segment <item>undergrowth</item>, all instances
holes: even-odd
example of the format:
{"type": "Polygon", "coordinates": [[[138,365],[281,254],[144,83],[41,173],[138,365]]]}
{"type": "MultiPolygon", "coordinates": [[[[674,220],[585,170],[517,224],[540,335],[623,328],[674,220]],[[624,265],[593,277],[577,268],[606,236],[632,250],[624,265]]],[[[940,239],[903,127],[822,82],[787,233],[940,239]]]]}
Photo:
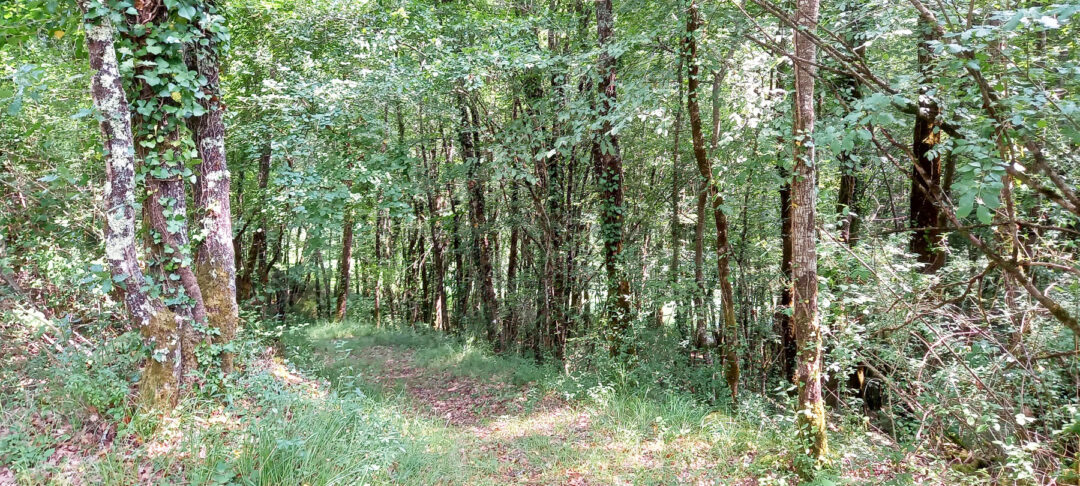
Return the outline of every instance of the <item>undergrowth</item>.
{"type": "MultiPolygon", "coordinates": [[[[409,329],[390,330],[352,323],[299,324],[281,328],[272,338],[250,331],[242,340],[238,361],[241,370],[210,386],[199,387],[168,414],[140,409],[132,400],[138,377],[139,339],[132,333],[111,336],[96,345],[40,346],[39,335],[4,335],[31,353],[4,353],[0,377],[0,484],[207,484],[211,485],[338,484],[450,484],[569,483],[586,476],[591,484],[729,484],[752,478],[756,484],[794,484],[792,416],[774,404],[752,399],[741,401],[736,410],[669,383],[641,384],[648,371],[568,371],[523,358],[498,356],[480,342],[409,329]],[[371,378],[382,370],[356,364],[376,345],[409,354],[413,366],[484,383],[501,383],[532,391],[534,399],[556,402],[512,416],[488,416],[474,428],[451,426],[430,415],[404,391],[379,388],[371,378]]],[[[883,484],[882,477],[896,484],[935,484],[952,475],[946,465],[922,459],[918,451],[882,441],[857,423],[841,423],[835,433],[833,464],[817,472],[817,484],[883,484]]]]}

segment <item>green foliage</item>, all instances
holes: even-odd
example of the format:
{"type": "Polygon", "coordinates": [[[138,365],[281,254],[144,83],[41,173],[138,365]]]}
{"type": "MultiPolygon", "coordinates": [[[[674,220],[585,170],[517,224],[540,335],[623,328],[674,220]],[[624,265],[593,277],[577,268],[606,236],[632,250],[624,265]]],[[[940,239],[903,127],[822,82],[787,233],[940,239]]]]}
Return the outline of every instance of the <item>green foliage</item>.
{"type": "Polygon", "coordinates": [[[79,406],[118,421],[129,413],[128,397],[131,388],[138,379],[137,368],[144,355],[141,340],[137,332],[128,332],[108,341],[89,352],[78,352],[74,350],[60,355],[57,364],[51,371],[57,374],[50,377],[50,381],[64,384],[57,398],[64,397],[73,401],[79,406]]]}

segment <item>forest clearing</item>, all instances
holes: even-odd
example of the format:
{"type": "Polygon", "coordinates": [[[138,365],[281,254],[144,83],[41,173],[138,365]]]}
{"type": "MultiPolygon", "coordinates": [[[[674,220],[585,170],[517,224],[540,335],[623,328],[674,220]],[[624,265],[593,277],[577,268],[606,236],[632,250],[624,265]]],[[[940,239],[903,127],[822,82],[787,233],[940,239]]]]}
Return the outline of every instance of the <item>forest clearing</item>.
{"type": "Polygon", "coordinates": [[[708,485],[1080,485],[1080,51],[1077,0],[782,0],[21,0],[0,3],[0,485],[677,484],[708,485]]]}

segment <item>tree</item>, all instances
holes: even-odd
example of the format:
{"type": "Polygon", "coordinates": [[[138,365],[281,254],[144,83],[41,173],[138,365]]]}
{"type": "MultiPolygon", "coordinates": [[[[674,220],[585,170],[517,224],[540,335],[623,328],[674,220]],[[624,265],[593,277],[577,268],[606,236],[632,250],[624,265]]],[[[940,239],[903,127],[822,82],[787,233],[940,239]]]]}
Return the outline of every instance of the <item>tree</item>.
{"type": "Polygon", "coordinates": [[[155,358],[149,361],[141,386],[143,398],[153,404],[170,404],[177,398],[181,377],[174,371],[180,368],[175,335],[181,320],[158,299],[150,297],[143,288],[145,278],[139,263],[135,239],[136,229],[135,206],[135,141],[131,125],[131,115],[115,50],[115,30],[107,13],[91,6],[91,0],[80,0],[79,5],[84,14],[89,62],[94,73],[91,83],[91,95],[95,108],[102,114],[99,122],[105,159],[106,183],[105,199],[106,203],[105,250],[112,281],[116,282],[130,317],[141,331],[148,345],[155,350],[155,358]]]}
{"type": "MultiPolygon", "coordinates": [[[[728,222],[723,210],[724,201],[713,178],[711,165],[707,156],[702,128],[698,95],[700,80],[699,65],[697,61],[697,42],[695,37],[700,24],[698,7],[695,1],[691,0],[687,14],[686,45],[689,71],[687,95],[688,113],[690,121],[694,153],[703,189],[711,196],[713,217],[717,235],[715,247],[718,271],[718,281],[721,291],[721,301],[723,324],[725,379],[731,392],[733,401],[737,398],[739,378],[738,329],[735,316],[733,291],[730,279],[730,260],[731,250],[728,238],[728,222]]],[[[699,340],[704,341],[703,329],[698,326],[699,340]]]]}
{"type": "Polygon", "coordinates": [[[476,152],[478,137],[476,126],[478,119],[475,109],[467,104],[464,96],[459,94],[459,104],[461,112],[461,124],[459,128],[459,141],[468,176],[467,185],[469,196],[469,217],[472,230],[472,255],[480,283],[482,316],[488,340],[493,343],[498,343],[498,337],[502,327],[498,306],[498,300],[494,288],[492,260],[492,237],[487,223],[485,188],[480,173],[481,160],[476,152]]]}
{"type": "MultiPolygon", "coordinates": [[[[224,31],[223,20],[214,1],[204,3],[204,20],[199,26],[207,44],[194,43],[188,60],[189,68],[207,80],[199,103],[205,114],[191,117],[188,122],[200,160],[194,190],[193,199],[203,239],[196,249],[195,259],[196,275],[208,316],[208,324],[217,331],[213,341],[220,345],[227,345],[234,339],[239,321],[236,282],[236,254],[233,244],[233,230],[230,203],[230,174],[226,162],[224,115],[225,110],[220,91],[220,66],[216,36],[224,31]]],[[[222,367],[226,372],[232,369],[233,353],[226,350],[222,355],[222,367]]]]}
{"type": "Polygon", "coordinates": [[[350,268],[352,260],[354,221],[353,210],[346,201],[346,207],[343,216],[342,245],[340,257],[339,261],[336,302],[334,316],[335,320],[340,321],[345,320],[349,290],[350,268]]]}
{"type": "Polygon", "coordinates": [[[613,131],[613,119],[617,99],[616,80],[616,60],[611,51],[614,35],[613,31],[614,19],[611,0],[596,0],[595,4],[600,52],[597,65],[600,78],[598,85],[598,105],[597,115],[601,121],[601,127],[592,148],[592,156],[601,198],[601,236],[603,240],[604,265],[608,282],[607,289],[609,328],[609,338],[612,354],[622,353],[623,339],[629,327],[631,317],[630,292],[629,282],[623,273],[620,260],[623,249],[623,172],[618,137],[613,131]]]}
{"type": "Polygon", "coordinates": [[[940,226],[944,222],[933,195],[941,184],[941,153],[935,149],[941,137],[939,125],[940,109],[936,100],[937,90],[933,85],[932,44],[935,40],[934,32],[923,19],[919,24],[918,30],[922,33],[917,50],[917,63],[920,77],[919,81],[917,111],[913,128],[913,151],[915,162],[912,168],[910,196],[910,213],[909,224],[912,229],[910,247],[924,267],[920,270],[926,273],[934,273],[946,263],[940,226]]]}
{"type": "Polygon", "coordinates": [[[828,452],[828,446],[822,388],[822,346],[823,338],[818,316],[817,296],[816,207],[816,170],[815,149],[812,138],[815,118],[814,103],[816,46],[809,36],[816,29],[819,12],[819,0],[797,0],[796,27],[794,32],[795,70],[794,162],[791,189],[792,272],[793,324],[795,330],[798,359],[796,375],[798,388],[798,424],[800,435],[808,443],[810,456],[817,462],[825,461],[828,452]]]}

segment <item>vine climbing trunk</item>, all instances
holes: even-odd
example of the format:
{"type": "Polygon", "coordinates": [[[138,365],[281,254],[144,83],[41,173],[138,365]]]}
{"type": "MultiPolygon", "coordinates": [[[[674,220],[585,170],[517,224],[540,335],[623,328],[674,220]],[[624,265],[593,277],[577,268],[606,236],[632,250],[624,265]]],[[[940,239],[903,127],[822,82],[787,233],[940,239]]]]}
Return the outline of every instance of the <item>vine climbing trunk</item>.
{"type": "Polygon", "coordinates": [[[595,0],[599,48],[598,70],[602,81],[598,85],[599,97],[598,116],[601,121],[601,127],[592,147],[592,156],[601,198],[601,232],[603,243],[604,264],[607,278],[610,352],[614,355],[623,351],[623,341],[630,325],[631,310],[629,282],[621,268],[621,254],[623,250],[623,171],[618,140],[612,120],[617,99],[616,80],[616,60],[611,53],[611,45],[614,41],[614,21],[612,0],[595,0]]]}
{"type": "MultiPolygon", "coordinates": [[[[194,257],[188,230],[187,180],[192,175],[186,165],[193,142],[182,135],[183,119],[179,114],[184,106],[185,92],[174,91],[162,93],[160,88],[155,88],[156,66],[166,59],[183,58],[183,45],[166,45],[160,53],[147,53],[145,58],[134,64],[132,91],[135,98],[137,116],[132,118],[136,157],[145,172],[146,197],[142,207],[147,230],[145,239],[148,250],[147,272],[153,279],[152,288],[160,289],[165,305],[179,317],[175,331],[168,337],[176,347],[172,351],[178,358],[170,372],[183,390],[183,376],[199,367],[195,349],[204,342],[207,314],[199,284],[192,266],[194,257]]],[[[125,41],[133,45],[158,43],[157,35],[173,22],[170,12],[155,4],[141,4],[134,13],[128,13],[126,19],[133,28],[125,29],[125,41]]]]}
{"type": "Polygon", "coordinates": [[[697,31],[700,26],[700,16],[696,1],[691,1],[687,15],[687,33],[685,39],[688,69],[687,100],[694,155],[704,187],[712,201],[713,218],[717,233],[716,252],[719,285],[721,292],[721,306],[723,322],[723,355],[725,379],[735,404],[737,397],[739,381],[738,330],[734,308],[734,294],[730,279],[730,245],[728,239],[728,221],[723,209],[723,199],[712,177],[712,168],[706,152],[698,99],[700,80],[700,67],[697,61],[697,31]]]}
{"type": "MultiPolygon", "coordinates": [[[[135,170],[135,143],[132,130],[130,106],[124,91],[115,49],[115,30],[107,16],[91,18],[87,15],[84,24],[90,68],[93,72],[90,91],[93,103],[100,115],[99,124],[105,162],[106,183],[104,195],[106,219],[105,224],[105,251],[111,275],[133,324],[139,328],[148,345],[160,359],[149,359],[140,384],[140,393],[144,402],[154,406],[173,404],[178,396],[180,361],[176,353],[175,333],[179,325],[177,318],[158,298],[151,297],[143,288],[144,276],[139,264],[135,236],[136,231],[135,170]]],[[[86,14],[90,0],[79,0],[79,8],[86,14]]]]}
{"type": "Polygon", "coordinates": [[[798,353],[797,380],[799,407],[797,425],[801,437],[806,441],[811,458],[816,462],[824,462],[828,453],[825,412],[822,389],[822,334],[817,315],[817,264],[815,223],[816,211],[816,160],[812,137],[815,118],[814,103],[816,46],[807,33],[816,30],[819,10],[819,0],[797,0],[796,22],[798,27],[794,30],[795,68],[794,165],[791,186],[791,207],[793,298],[793,322],[798,353]]]}
{"type": "MultiPolygon", "coordinates": [[[[206,308],[209,327],[217,330],[213,340],[224,347],[234,339],[239,320],[236,293],[236,255],[233,245],[233,229],[230,204],[230,174],[226,163],[224,117],[225,107],[221,101],[220,82],[220,65],[217,51],[218,43],[213,40],[213,34],[204,23],[202,30],[208,44],[195,43],[192,47],[192,54],[188,65],[207,80],[204,90],[204,97],[199,101],[205,113],[188,121],[201,162],[198,167],[193,200],[204,238],[196,248],[195,261],[196,275],[206,308]]],[[[221,354],[222,370],[231,371],[233,362],[233,353],[226,351],[221,354]]],[[[207,2],[208,8],[216,12],[214,2],[207,2]]]]}
{"type": "Polygon", "coordinates": [[[187,198],[183,180],[176,176],[161,178],[147,176],[147,196],[143,206],[145,220],[149,231],[146,238],[149,255],[148,271],[160,285],[171,310],[182,318],[178,331],[179,354],[181,361],[180,376],[198,367],[195,349],[205,338],[201,330],[207,323],[207,312],[197,278],[191,264],[191,251],[186,218],[187,210],[187,198]]]}

